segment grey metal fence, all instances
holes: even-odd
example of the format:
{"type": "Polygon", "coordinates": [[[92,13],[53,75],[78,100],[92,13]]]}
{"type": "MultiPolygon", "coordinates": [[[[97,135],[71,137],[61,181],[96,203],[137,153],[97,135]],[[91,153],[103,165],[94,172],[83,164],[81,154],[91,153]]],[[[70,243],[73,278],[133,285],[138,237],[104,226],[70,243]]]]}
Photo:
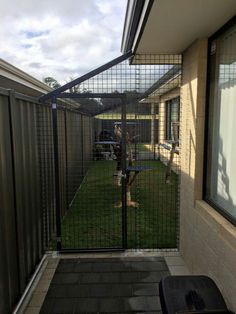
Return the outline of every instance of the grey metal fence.
{"type": "Polygon", "coordinates": [[[84,115],[74,111],[64,110],[57,110],[58,134],[59,170],[60,192],[60,203],[61,207],[60,210],[62,220],[67,210],[68,210],[83,179],[93,158],[94,127],[93,126],[94,118],[84,115]]]}
{"type": "MultiPolygon", "coordinates": [[[[56,225],[55,210],[54,163],[53,148],[52,115],[50,106],[40,104],[36,99],[16,93],[10,90],[0,89],[0,245],[1,249],[0,268],[0,313],[10,314],[24,290],[36,267],[48,246],[53,243],[56,225]]],[[[87,168],[83,164],[83,160],[87,162],[92,158],[93,134],[93,119],[61,108],[57,115],[58,124],[59,148],[64,153],[60,153],[59,169],[61,205],[62,203],[61,216],[64,216],[80,182],[76,181],[78,177],[77,173],[81,173],[80,180],[81,182],[87,168]],[[79,165],[75,163],[75,156],[84,154],[79,165]],[[82,124],[83,119],[87,121],[86,127],[82,124]],[[69,142],[71,138],[75,139],[76,143],[69,142]],[[77,132],[72,136],[68,136],[72,132],[77,132]],[[74,123],[78,128],[71,127],[74,123]],[[90,127],[86,128],[89,121],[90,127]]]]}
{"type": "Polygon", "coordinates": [[[33,99],[14,94],[14,92],[1,90],[0,95],[0,158],[0,165],[1,169],[0,176],[0,231],[1,229],[0,242],[1,247],[0,278],[1,285],[0,294],[0,313],[10,313],[14,305],[23,291],[35,267],[42,256],[44,248],[42,233],[42,220],[40,184],[40,173],[38,149],[38,140],[36,128],[37,122],[37,105],[33,99]]]}
{"type": "Polygon", "coordinates": [[[1,248],[0,269],[0,280],[1,284],[0,289],[0,313],[9,313],[12,306],[17,300],[20,291],[19,284],[18,262],[16,258],[17,242],[17,235],[15,227],[16,220],[15,211],[14,188],[13,179],[13,161],[11,151],[11,133],[9,123],[9,97],[6,95],[1,95],[0,100],[0,176],[0,221],[1,225],[0,230],[0,244],[1,248]]]}

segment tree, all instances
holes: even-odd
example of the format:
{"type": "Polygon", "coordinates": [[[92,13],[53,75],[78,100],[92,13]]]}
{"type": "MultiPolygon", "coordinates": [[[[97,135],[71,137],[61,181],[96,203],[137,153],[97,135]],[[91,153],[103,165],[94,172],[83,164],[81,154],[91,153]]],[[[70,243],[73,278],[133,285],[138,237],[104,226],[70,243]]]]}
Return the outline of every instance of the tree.
{"type": "Polygon", "coordinates": [[[56,89],[60,87],[61,87],[60,83],[55,79],[52,77],[45,77],[44,79],[43,77],[43,82],[46,84],[50,87],[54,89],[56,89]]]}

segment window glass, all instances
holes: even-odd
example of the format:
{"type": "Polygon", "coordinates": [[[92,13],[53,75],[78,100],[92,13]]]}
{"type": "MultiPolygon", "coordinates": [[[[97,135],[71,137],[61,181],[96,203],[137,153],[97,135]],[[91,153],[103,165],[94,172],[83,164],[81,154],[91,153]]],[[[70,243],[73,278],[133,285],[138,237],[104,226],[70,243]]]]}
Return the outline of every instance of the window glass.
{"type": "Polygon", "coordinates": [[[174,140],[179,138],[179,129],[178,125],[179,121],[180,99],[179,96],[166,102],[166,140],[174,140]],[[177,133],[175,137],[174,135],[174,131],[175,132],[177,133]]]}
{"type": "Polygon", "coordinates": [[[236,26],[234,26],[221,35],[211,43],[210,68],[210,81],[209,104],[208,133],[207,170],[206,177],[207,183],[206,194],[206,198],[214,203],[228,217],[236,220],[236,130],[236,26]]]}

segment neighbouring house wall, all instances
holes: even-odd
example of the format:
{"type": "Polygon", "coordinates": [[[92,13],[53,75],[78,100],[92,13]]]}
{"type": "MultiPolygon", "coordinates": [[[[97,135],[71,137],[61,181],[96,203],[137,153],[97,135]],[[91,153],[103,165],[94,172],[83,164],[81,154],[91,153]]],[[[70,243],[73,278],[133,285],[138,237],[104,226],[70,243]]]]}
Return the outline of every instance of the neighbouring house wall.
{"type": "Polygon", "coordinates": [[[202,199],[203,167],[204,132],[205,102],[207,63],[207,39],[202,39],[197,41],[183,53],[183,78],[181,90],[182,120],[181,118],[181,180],[180,203],[180,251],[190,271],[194,274],[202,274],[210,276],[217,284],[221,290],[228,305],[231,310],[236,311],[236,228],[204,201],[202,199]]]}

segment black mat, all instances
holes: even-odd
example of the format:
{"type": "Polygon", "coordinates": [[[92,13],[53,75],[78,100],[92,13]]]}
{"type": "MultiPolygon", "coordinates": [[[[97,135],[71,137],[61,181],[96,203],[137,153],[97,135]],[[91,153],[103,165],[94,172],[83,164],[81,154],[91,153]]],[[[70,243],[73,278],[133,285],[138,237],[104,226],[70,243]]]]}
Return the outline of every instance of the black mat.
{"type": "Polygon", "coordinates": [[[158,283],[162,277],[169,275],[167,266],[163,258],[150,258],[112,258],[96,259],[92,258],[86,259],[62,259],[59,263],[42,307],[40,313],[43,314],[102,313],[161,313],[161,308],[158,293],[158,283]]]}

